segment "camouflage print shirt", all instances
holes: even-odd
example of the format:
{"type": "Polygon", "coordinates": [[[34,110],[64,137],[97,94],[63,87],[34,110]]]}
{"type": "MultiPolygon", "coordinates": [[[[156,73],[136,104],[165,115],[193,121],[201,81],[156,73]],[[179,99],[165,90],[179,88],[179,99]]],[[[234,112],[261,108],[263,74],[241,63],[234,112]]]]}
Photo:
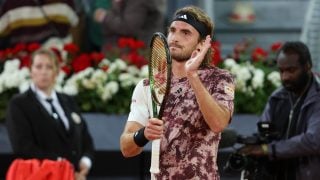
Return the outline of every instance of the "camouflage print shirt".
{"type": "MultiPolygon", "coordinates": [[[[200,111],[195,95],[186,77],[179,79],[172,77],[171,82],[171,87],[165,107],[163,117],[165,128],[164,136],[161,140],[160,165],[160,173],[156,175],[156,179],[163,180],[173,179],[184,180],[188,179],[211,180],[215,180],[219,179],[218,168],[216,162],[220,133],[215,133],[211,131],[200,111]]],[[[233,103],[234,95],[233,88],[234,84],[232,75],[227,71],[214,67],[207,67],[199,70],[199,76],[203,84],[215,100],[222,106],[228,109],[232,115],[233,112],[233,103]]],[[[135,121],[145,125],[152,111],[150,91],[148,81],[144,80],[138,84],[132,96],[131,110],[127,121],[135,121]]]]}
{"type": "MultiPolygon", "coordinates": [[[[156,175],[157,179],[185,179],[214,180],[219,179],[218,169],[216,162],[218,148],[218,144],[220,139],[220,133],[215,133],[211,131],[200,111],[195,95],[186,77],[185,78],[177,79],[173,77],[171,81],[171,90],[166,103],[163,118],[165,125],[165,131],[164,136],[161,140],[160,169],[160,174],[156,175]]],[[[234,95],[233,90],[229,88],[233,86],[233,78],[227,71],[219,69],[215,67],[212,67],[199,70],[199,76],[202,82],[219,104],[227,108],[232,114],[233,110],[233,103],[234,95]]]]}

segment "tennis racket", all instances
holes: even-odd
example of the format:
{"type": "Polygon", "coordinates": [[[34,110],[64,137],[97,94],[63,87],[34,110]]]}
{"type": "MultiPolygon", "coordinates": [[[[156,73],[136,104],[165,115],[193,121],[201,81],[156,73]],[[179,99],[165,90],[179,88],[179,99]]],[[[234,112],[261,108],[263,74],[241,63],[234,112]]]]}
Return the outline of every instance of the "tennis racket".
{"type": "MultiPolygon", "coordinates": [[[[161,119],[167,94],[168,94],[170,88],[171,70],[171,66],[172,62],[166,38],[162,33],[156,32],[153,36],[150,45],[150,54],[149,67],[149,81],[152,101],[153,117],[161,119]]],[[[156,174],[160,172],[159,168],[160,148],[160,139],[152,141],[151,165],[150,172],[156,174]]]]}

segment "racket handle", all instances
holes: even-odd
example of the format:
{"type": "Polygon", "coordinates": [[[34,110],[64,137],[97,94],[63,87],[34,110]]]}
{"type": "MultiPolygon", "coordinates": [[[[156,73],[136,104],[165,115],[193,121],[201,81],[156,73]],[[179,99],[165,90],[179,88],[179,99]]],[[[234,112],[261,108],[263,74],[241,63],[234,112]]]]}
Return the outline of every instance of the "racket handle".
{"type": "Polygon", "coordinates": [[[151,163],[150,172],[156,174],[160,172],[159,167],[160,151],[160,139],[156,139],[158,140],[153,140],[152,143],[151,161],[151,163]]]}

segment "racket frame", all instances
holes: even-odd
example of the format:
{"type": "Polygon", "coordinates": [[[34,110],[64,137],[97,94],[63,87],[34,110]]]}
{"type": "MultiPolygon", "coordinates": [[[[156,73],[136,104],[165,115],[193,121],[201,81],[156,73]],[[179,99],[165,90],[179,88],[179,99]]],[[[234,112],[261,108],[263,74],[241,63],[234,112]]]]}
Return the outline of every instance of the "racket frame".
{"type": "MultiPolygon", "coordinates": [[[[156,118],[161,119],[163,114],[164,108],[166,102],[167,96],[169,93],[170,89],[171,77],[172,61],[169,48],[166,37],[161,33],[160,32],[156,32],[153,36],[150,44],[150,48],[149,69],[149,82],[151,95],[152,103],[152,116],[156,118]],[[156,38],[160,38],[163,43],[165,51],[166,60],[167,76],[166,74],[167,79],[165,93],[162,102],[158,102],[160,101],[156,98],[156,93],[154,87],[154,78],[152,68],[152,50],[154,42],[156,38]],[[159,113],[158,110],[158,104],[160,107],[159,113]]],[[[160,172],[159,166],[160,154],[160,139],[156,139],[158,140],[153,140],[152,145],[151,162],[150,171],[152,174],[151,176],[160,172]]]]}
{"type": "Polygon", "coordinates": [[[166,37],[160,32],[156,32],[153,36],[150,44],[151,52],[150,50],[149,67],[149,81],[151,94],[152,102],[153,113],[153,117],[161,119],[163,112],[164,107],[166,100],[166,98],[170,90],[170,85],[172,64],[172,60],[170,54],[170,52],[166,37]],[[152,62],[152,46],[156,38],[160,38],[163,43],[165,47],[164,46],[166,56],[167,76],[166,88],[163,100],[161,103],[156,97],[156,95],[153,85],[154,87],[154,79],[151,66],[152,62]],[[159,104],[160,108],[159,112],[158,114],[158,109],[157,107],[159,104]]]}

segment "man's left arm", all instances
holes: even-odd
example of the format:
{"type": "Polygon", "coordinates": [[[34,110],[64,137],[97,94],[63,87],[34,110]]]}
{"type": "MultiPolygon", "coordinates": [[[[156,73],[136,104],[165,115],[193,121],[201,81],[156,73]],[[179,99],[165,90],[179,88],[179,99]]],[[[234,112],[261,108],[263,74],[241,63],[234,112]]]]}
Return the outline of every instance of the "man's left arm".
{"type": "MultiPolygon", "coordinates": [[[[214,132],[221,132],[228,124],[232,114],[227,108],[219,104],[216,99],[212,96],[203,84],[200,79],[198,74],[198,70],[209,48],[211,48],[211,37],[208,35],[205,40],[201,43],[199,45],[196,49],[192,54],[190,59],[186,62],[185,67],[187,77],[191,86],[195,93],[198,104],[203,115],[205,120],[210,128],[214,132]]],[[[234,87],[231,87],[230,91],[234,91],[234,87]]]]}
{"type": "MultiPolygon", "coordinates": [[[[224,128],[228,125],[232,115],[232,113],[228,108],[221,104],[211,95],[207,89],[203,84],[196,73],[191,76],[188,76],[189,81],[191,86],[195,93],[198,104],[203,115],[205,120],[212,131],[216,132],[220,132],[224,130],[224,128]]],[[[234,92],[234,86],[229,84],[228,87],[231,92],[234,92]]]]}

